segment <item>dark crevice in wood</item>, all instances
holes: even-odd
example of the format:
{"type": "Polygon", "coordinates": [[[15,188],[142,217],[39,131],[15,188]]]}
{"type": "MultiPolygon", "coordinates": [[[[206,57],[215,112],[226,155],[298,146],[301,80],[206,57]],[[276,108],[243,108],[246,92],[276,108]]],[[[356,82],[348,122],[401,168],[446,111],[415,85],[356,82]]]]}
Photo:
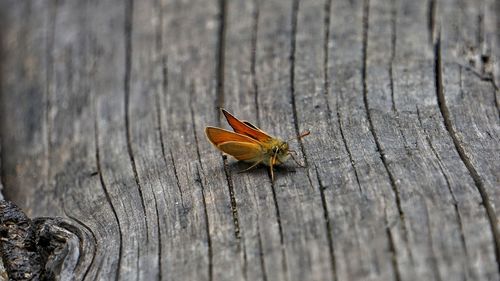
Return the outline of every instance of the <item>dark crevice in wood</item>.
{"type": "MultiPolygon", "coordinates": [[[[160,0],[155,1],[155,7],[158,12],[159,23],[156,28],[155,32],[156,46],[156,53],[161,55],[162,76],[161,91],[155,90],[155,103],[157,128],[159,141],[163,160],[167,167],[167,162],[162,128],[163,126],[163,122],[161,112],[161,103],[160,94],[166,95],[168,84],[168,76],[166,60],[167,58],[162,54],[163,32],[163,15],[160,0]]],[[[157,205],[156,192],[153,191],[155,206],[158,242],[158,279],[162,280],[162,263],[163,258],[162,249],[162,243],[159,211],[157,205]]],[[[184,208],[184,204],[182,198],[182,192],[181,194],[181,203],[184,208]]],[[[172,157],[172,161],[175,171],[175,165],[172,157]]],[[[177,184],[180,192],[180,186],[177,180],[177,184]]],[[[175,173],[176,179],[178,175],[175,173]]]]}
{"type": "Polygon", "coordinates": [[[365,109],[369,125],[369,128],[373,138],[381,160],[388,176],[390,181],[391,186],[395,195],[396,203],[403,228],[404,228],[405,236],[407,235],[404,217],[404,213],[402,209],[399,191],[396,185],[396,182],[392,173],[391,173],[386,160],[385,153],[382,148],[376,132],[374,128],[368,101],[367,78],[367,42],[368,38],[369,4],[369,0],[364,0],[363,17],[363,42],[362,53],[363,61],[362,70],[363,100],[365,109]]]}
{"type": "Polygon", "coordinates": [[[476,69],[475,68],[468,65],[463,64],[463,63],[456,62],[460,69],[464,69],[471,73],[477,77],[482,81],[490,82],[492,86],[494,91],[493,91],[495,98],[495,102],[496,100],[495,90],[496,91],[500,90],[499,89],[495,81],[492,73],[481,73],[476,69]]]}
{"type": "Polygon", "coordinates": [[[228,167],[228,162],[227,157],[222,156],[223,163],[225,175],[228,187],[229,192],[231,209],[233,221],[234,229],[234,234],[237,240],[241,238],[240,232],[239,221],[238,211],[237,207],[236,200],[232,178],[229,166],[228,167]]]}
{"type": "Polygon", "coordinates": [[[201,177],[199,168],[203,169],[200,151],[199,150],[199,144],[198,137],[196,131],[194,112],[193,103],[194,90],[194,86],[191,81],[189,92],[189,100],[190,114],[193,133],[196,145],[196,149],[198,164],[196,167],[197,177],[195,181],[199,183],[201,191],[203,201],[203,205],[205,224],[207,239],[208,253],[208,271],[209,281],[213,281],[213,252],[211,235],[210,230],[210,224],[208,215],[207,204],[205,193],[205,188],[201,177]]]}
{"type": "Polygon", "coordinates": [[[425,207],[425,212],[427,225],[427,233],[429,244],[431,256],[431,262],[432,272],[434,273],[435,279],[433,280],[441,281],[442,279],[439,272],[438,260],[437,259],[434,243],[432,236],[430,220],[429,212],[427,203],[425,198],[421,198],[421,202],[423,202],[425,207]]]}
{"type": "Polygon", "coordinates": [[[281,219],[279,206],[275,189],[275,186],[273,181],[271,181],[271,188],[273,196],[273,200],[275,205],[276,215],[277,222],[278,226],[280,241],[281,248],[283,259],[282,265],[285,276],[285,279],[288,280],[288,274],[287,261],[285,248],[284,241],[283,229],[282,226],[281,219]]]}
{"type": "Polygon", "coordinates": [[[74,221],[79,225],[80,225],[90,233],[92,237],[93,243],[91,244],[95,247],[93,252],[92,253],[92,257],[90,262],[88,266],[83,275],[82,280],[86,280],[87,275],[94,266],[95,257],[96,257],[98,251],[99,245],[97,238],[94,232],[91,227],[87,226],[84,222],[77,218],[67,213],[63,207],[63,211],[66,216],[70,219],[74,221]]]}
{"type": "Polygon", "coordinates": [[[441,51],[441,38],[440,31],[438,31],[437,38],[434,46],[435,72],[436,94],[439,107],[444,123],[444,125],[449,134],[458,153],[474,182],[483,202],[486,211],[493,236],[493,240],[495,247],[495,252],[498,270],[500,273],[500,232],[498,228],[497,219],[496,215],[485,188],[483,181],[470,159],[460,141],[458,138],[458,134],[452,124],[451,115],[447,106],[443,85],[442,69],[443,70],[441,51]]]}
{"type": "Polygon", "coordinates": [[[409,146],[407,139],[402,129],[401,122],[400,123],[399,113],[397,109],[395,100],[394,81],[394,72],[393,67],[396,54],[397,31],[397,27],[398,7],[397,8],[398,0],[392,0],[391,3],[391,45],[390,60],[388,66],[389,82],[391,98],[391,109],[395,114],[394,118],[397,124],[398,131],[401,137],[403,138],[405,150],[408,152],[408,155],[411,155],[411,150],[412,150],[409,146]]]}
{"type": "MultiPolygon", "coordinates": [[[[218,125],[221,125],[220,113],[218,109],[224,107],[224,89],[225,57],[226,26],[227,16],[227,4],[226,0],[219,0],[219,24],[218,47],[217,75],[216,79],[217,83],[217,94],[216,99],[217,117],[218,125]]],[[[226,180],[228,186],[229,196],[234,228],[234,232],[236,239],[241,239],[240,233],[238,213],[232,178],[230,168],[229,169],[227,158],[221,155],[222,158],[226,180]]]]}
{"type": "MultiPolygon", "coordinates": [[[[222,108],[224,105],[224,82],[225,60],[225,50],[226,32],[227,10],[227,4],[226,0],[219,0],[219,27],[218,36],[217,57],[216,74],[217,92],[216,94],[215,107],[218,115],[219,113],[219,108],[222,108]]],[[[219,127],[221,124],[220,117],[218,120],[219,127]]]]}
{"type": "Polygon", "coordinates": [[[401,123],[395,101],[394,80],[394,72],[393,67],[396,54],[397,27],[397,21],[398,13],[397,0],[392,0],[391,3],[391,47],[390,60],[388,66],[388,70],[389,82],[391,98],[391,108],[395,115],[394,118],[397,124],[397,128],[399,133],[402,138],[405,149],[410,156],[412,153],[406,137],[402,129],[401,123]]]}
{"type": "Polygon", "coordinates": [[[386,156],[384,150],[383,150],[374,127],[368,100],[367,77],[367,51],[368,37],[370,0],[364,0],[363,5],[363,18],[362,59],[362,78],[363,100],[370,131],[374,140],[376,147],[385,170],[389,178],[390,184],[395,197],[396,204],[406,245],[407,246],[410,258],[412,257],[411,250],[408,244],[408,232],[405,221],[405,216],[402,208],[400,194],[394,176],[389,169],[389,165],[386,160],[386,156]]]}
{"type": "MultiPolygon", "coordinates": [[[[140,264],[141,243],[137,243],[136,260],[135,258],[136,264],[136,268],[139,270],[136,270],[136,280],[140,280],[139,275],[140,277],[140,270],[138,269],[141,269],[140,264]]],[[[148,232],[146,236],[149,236],[149,232],[148,232]]]]}
{"type": "Polygon", "coordinates": [[[429,42],[431,45],[434,44],[434,40],[435,34],[434,36],[436,21],[436,1],[438,0],[429,0],[428,9],[428,26],[429,42]]]}
{"type": "MultiPolygon", "coordinates": [[[[166,166],[168,162],[166,156],[165,143],[163,135],[163,120],[161,112],[162,106],[161,99],[161,95],[166,95],[168,87],[168,70],[167,65],[168,57],[162,54],[162,47],[163,41],[162,37],[163,29],[163,17],[160,0],[155,1],[156,8],[159,12],[159,23],[155,31],[156,49],[157,54],[161,54],[162,79],[161,84],[160,91],[156,91],[155,98],[155,105],[157,126],[159,141],[161,149],[163,160],[166,166]]],[[[177,182],[179,189],[180,187],[176,173],[177,182]]],[[[172,153],[170,149],[170,156],[172,156],[172,153]]],[[[173,162],[173,156],[172,158],[172,164],[173,162]]]]}
{"type": "Polygon", "coordinates": [[[245,241],[241,241],[243,242],[238,245],[241,245],[243,249],[243,264],[242,268],[243,280],[248,280],[248,265],[247,256],[247,252],[245,244],[245,241]]]}
{"type": "Polygon", "coordinates": [[[146,243],[149,239],[149,227],[146,218],[146,208],[141,184],[140,183],[136,165],[132,147],[132,144],[129,112],[130,108],[129,104],[130,94],[130,80],[132,52],[132,41],[133,9],[133,0],[127,0],[125,6],[125,29],[124,27],[125,35],[125,64],[124,87],[125,125],[127,149],[133,172],[134,178],[140,197],[142,210],[144,214],[144,218],[146,231],[146,243]]]}
{"type": "Polygon", "coordinates": [[[361,187],[357,169],[350,149],[347,143],[347,141],[344,134],[344,131],[341,120],[342,118],[340,111],[339,105],[337,103],[337,117],[339,128],[340,133],[342,141],[346,150],[347,151],[351,166],[353,167],[354,172],[358,188],[360,192],[360,194],[363,194],[363,191],[361,187]]]}
{"type": "Polygon", "coordinates": [[[323,81],[324,83],[323,88],[325,96],[325,102],[327,110],[328,116],[328,124],[332,116],[332,112],[327,97],[329,93],[330,85],[328,64],[329,56],[329,50],[328,46],[330,39],[330,20],[331,0],[325,0],[324,13],[325,13],[324,20],[324,30],[323,53],[323,81]]]}
{"type": "MultiPolygon", "coordinates": [[[[484,9],[479,9],[479,13],[477,16],[477,24],[478,28],[477,33],[477,45],[480,52],[482,52],[483,49],[482,46],[484,43],[485,33],[485,29],[483,25],[484,23],[484,9]]],[[[480,1],[482,3],[479,5],[483,6],[484,5],[484,1],[480,1]]],[[[481,67],[483,67],[482,64],[481,62],[481,67]]]]}
{"type": "MultiPolygon", "coordinates": [[[[391,50],[389,66],[388,65],[389,71],[391,97],[392,112],[397,112],[397,109],[395,103],[394,83],[393,70],[393,66],[396,53],[397,19],[397,5],[396,7],[397,0],[392,0],[391,3],[391,50]]],[[[400,120],[397,117],[396,120],[400,120]]],[[[400,133],[402,134],[400,129],[400,133]]],[[[405,145],[406,147],[406,140],[405,145]]]]}
{"type": "MultiPolygon", "coordinates": [[[[158,250],[158,269],[157,267],[158,272],[158,276],[157,280],[162,280],[162,269],[161,271],[162,265],[162,238],[161,240],[160,214],[157,203],[156,191],[152,190],[155,208],[156,222],[157,234],[158,238],[157,252],[158,250]]],[[[138,266],[139,270],[142,267],[138,266]]]]}
{"type": "Polygon", "coordinates": [[[265,256],[263,250],[262,239],[260,230],[259,217],[259,213],[257,213],[257,225],[256,223],[257,229],[258,242],[259,256],[260,264],[262,269],[263,279],[265,281],[267,281],[268,280],[267,275],[265,264],[265,256]]]}
{"type": "Polygon", "coordinates": [[[193,103],[194,102],[193,97],[195,95],[195,91],[193,82],[191,81],[190,85],[189,86],[189,105],[191,122],[191,126],[193,133],[194,138],[196,145],[196,151],[199,164],[202,165],[202,161],[200,152],[199,147],[199,141],[196,130],[195,117],[193,103]]]}
{"type": "Polygon", "coordinates": [[[206,232],[207,237],[208,255],[208,273],[209,281],[213,281],[213,255],[212,242],[210,232],[210,225],[208,215],[206,200],[205,193],[205,189],[203,183],[198,166],[196,166],[197,178],[194,180],[199,183],[203,200],[204,215],[206,232]]]}
{"type": "MultiPolygon", "coordinates": [[[[329,71],[328,67],[329,53],[328,46],[330,38],[330,32],[329,28],[330,24],[330,20],[331,0],[326,0],[324,10],[325,8],[324,27],[324,38],[323,47],[324,57],[323,64],[324,94],[325,102],[327,110],[327,123],[329,128],[332,128],[331,120],[333,115],[330,105],[328,101],[328,96],[330,88],[329,71]]],[[[363,193],[361,187],[358,173],[352,155],[345,138],[341,121],[340,105],[337,101],[337,119],[339,128],[341,135],[342,141],[347,152],[350,162],[355,174],[356,180],[360,193],[363,193]]]]}
{"type": "Polygon", "coordinates": [[[108,190],[104,180],[100,162],[99,136],[98,130],[97,111],[97,107],[94,100],[94,127],[95,149],[95,153],[97,169],[101,186],[104,192],[106,199],[108,202],[112,211],[114,217],[117,223],[119,234],[119,251],[117,259],[116,276],[115,280],[120,280],[120,273],[121,263],[123,248],[123,235],[121,227],[121,223],[119,219],[115,208],[112,202],[111,197],[108,190]]]}
{"type": "MultiPolygon", "coordinates": [[[[497,97],[498,87],[492,74],[481,73],[473,67],[463,64],[459,63],[455,63],[457,64],[459,68],[460,86],[460,91],[462,92],[463,81],[462,78],[463,70],[465,70],[469,73],[471,73],[476,76],[481,80],[483,81],[490,82],[492,86],[492,90],[493,98],[494,99],[496,108],[498,113],[500,113],[500,110],[498,101],[497,97]]],[[[493,122],[497,122],[496,118],[493,122]]],[[[487,131],[486,132],[489,134],[487,131]]]]}
{"type": "Polygon", "coordinates": [[[259,90],[257,81],[256,70],[257,44],[258,30],[259,12],[260,14],[259,7],[259,0],[254,0],[254,10],[252,14],[252,37],[251,42],[252,46],[251,59],[251,74],[252,84],[254,95],[254,100],[256,112],[256,116],[257,126],[260,127],[261,125],[260,119],[259,104],[259,90]]]}
{"type": "Polygon", "coordinates": [[[334,281],[338,280],[338,277],[336,273],[336,263],[332,235],[333,235],[332,230],[331,222],[329,216],[328,208],[324,191],[325,187],[322,182],[319,173],[317,166],[315,164],[315,169],[316,175],[318,182],[321,199],[323,211],[323,215],[325,223],[328,244],[330,263],[332,277],[334,281]]]}
{"type": "Polygon", "coordinates": [[[312,192],[316,191],[315,190],[315,187],[312,179],[310,173],[310,169],[308,169],[307,172],[307,178],[309,183],[309,187],[312,192]]]}
{"type": "Polygon", "coordinates": [[[386,234],[388,239],[389,247],[389,251],[391,252],[391,256],[392,266],[394,271],[395,277],[395,281],[399,281],[403,279],[401,279],[401,274],[397,260],[397,254],[395,245],[394,238],[391,231],[391,226],[388,220],[387,212],[387,208],[384,201],[384,213],[386,228],[386,234]]]}
{"type": "Polygon", "coordinates": [[[467,262],[469,259],[465,238],[463,224],[456,197],[451,186],[449,177],[445,171],[443,164],[443,162],[441,158],[435,149],[427,131],[423,125],[423,123],[419,108],[416,106],[417,117],[419,121],[421,128],[424,130],[425,138],[434,156],[437,160],[437,163],[441,173],[446,181],[447,187],[449,191],[453,201],[454,211],[460,228],[460,232],[461,242],[465,255],[467,262]]]}
{"type": "MultiPolygon", "coordinates": [[[[470,264],[469,254],[467,249],[467,245],[466,243],[464,227],[463,223],[462,216],[458,207],[458,203],[456,202],[455,201],[454,206],[455,212],[458,224],[459,224],[460,232],[460,237],[462,246],[464,250],[465,256],[466,264],[463,265],[465,271],[464,274],[464,279],[467,279],[468,273],[468,269],[467,265],[470,264]]],[[[454,195],[452,192],[453,199],[456,200],[454,195]]]]}
{"type": "MultiPolygon", "coordinates": [[[[291,40],[290,45],[291,43],[290,58],[290,85],[291,101],[293,113],[293,117],[296,135],[299,136],[300,134],[298,121],[298,117],[296,105],[295,94],[295,61],[296,41],[297,29],[297,25],[299,6],[299,0],[294,0],[292,5],[291,28],[291,40]]],[[[304,159],[306,168],[308,165],[308,160],[305,151],[304,145],[302,140],[298,138],[298,142],[304,159]]]]}
{"type": "Polygon", "coordinates": [[[417,116],[420,126],[424,132],[425,136],[425,138],[430,148],[437,160],[438,165],[443,176],[447,184],[447,186],[453,198],[455,205],[457,202],[454,196],[453,192],[451,188],[451,184],[450,184],[448,175],[445,173],[444,168],[442,164],[442,160],[437,152],[434,147],[428,133],[423,124],[423,122],[418,105],[416,107],[417,116]]]}
{"type": "MultiPolygon", "coordinates": [[[[178,171],[176,166],[172,151],[173,150],[169,149],[169,152],[171,160],[172,166],[174,173],[175,178],[176,180],[176,184],[179,191],[181,201],[181,205],[185,208],[183,197],[183,194],[180,182],[179,177],[178,171]]],[[[165,160],[166,162],[166,157],[165,160]]]]}

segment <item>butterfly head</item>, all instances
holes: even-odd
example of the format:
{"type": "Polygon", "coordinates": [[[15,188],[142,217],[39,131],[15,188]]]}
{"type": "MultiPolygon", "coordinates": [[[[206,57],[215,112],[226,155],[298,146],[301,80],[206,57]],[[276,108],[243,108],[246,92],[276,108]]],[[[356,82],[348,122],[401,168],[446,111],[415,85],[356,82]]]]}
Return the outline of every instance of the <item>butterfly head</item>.
{"type": "Polygon", "coordinates": [[[289,146],[287,142],[279,140],[272,148],[273,154],[276,160],[276,164],[280,164],[283,163],[290,157],[289,146]]]}

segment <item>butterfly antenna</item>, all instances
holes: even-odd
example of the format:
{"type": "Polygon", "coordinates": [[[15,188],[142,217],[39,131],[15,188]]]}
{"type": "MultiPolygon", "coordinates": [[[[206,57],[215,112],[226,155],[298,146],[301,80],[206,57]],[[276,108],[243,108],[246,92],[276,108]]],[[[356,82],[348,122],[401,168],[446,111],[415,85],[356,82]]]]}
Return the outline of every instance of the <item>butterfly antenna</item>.
{"type": "Polygon", "coordinates": [[[287,142],[294,139],[300,140],[302,138],[310,134],[310,132],[311,131],[307,130],[306,131],[295,137],[288,139],[287,142]]]}

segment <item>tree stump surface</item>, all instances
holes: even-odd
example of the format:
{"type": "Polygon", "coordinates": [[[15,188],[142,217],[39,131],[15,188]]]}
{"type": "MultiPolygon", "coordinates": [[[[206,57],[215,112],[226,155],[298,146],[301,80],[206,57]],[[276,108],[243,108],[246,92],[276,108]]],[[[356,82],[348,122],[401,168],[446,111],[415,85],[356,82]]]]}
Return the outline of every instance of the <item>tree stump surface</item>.
{"type": "MultiPolygon", "coordinates": [[[[69,280],[500,280],[500,30],[500,2],[496,0],[461,1],[457,0],[310,0],[306,1],[254,0],[129,0],[49,1],[5,0],[0,2],[0,83],[1,191],[27,215],[20,231],[34,236],[30,250],[37,258],[28,260],[40,276],[69,280]],[[276,169],[273,183],[265,166],[243,173],[237,172],[249,166],[223,156],[205,139],[204,126],[228,126],[218,110],[221,106],[275,136],[287,139],[309,129],[312,135],[290,144],[307,168],[299,168],[291,161],[276,169]]],[[[13,240],[16,221],[0,218],[3,263],[10,278],[16,264],[5,260],[7,247],[25,247],[13,240]]]]}

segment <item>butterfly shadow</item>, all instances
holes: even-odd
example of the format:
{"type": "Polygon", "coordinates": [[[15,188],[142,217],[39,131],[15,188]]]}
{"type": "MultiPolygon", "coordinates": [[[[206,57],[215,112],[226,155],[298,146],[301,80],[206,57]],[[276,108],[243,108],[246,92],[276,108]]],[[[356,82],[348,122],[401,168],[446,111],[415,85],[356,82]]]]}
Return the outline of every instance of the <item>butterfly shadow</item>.
{"type": "MultiPolygon", "coordinates": [[[[248,174],[254,176],[261,176],[265,173],[271,180],[270,168],[266,165],[261,163],[250,169],[247,169],[253,165],[242,161],[235,161],[237,162],[232,162],[228,164],[230,171],[233,175],[238,174],[248,174]]],[[[294,167],[287,165],[278,165],[274,167],[274,172],[275,180],[277,176],[283,176],[289,173],[296,173],[298,167],[294,167]]]]}

